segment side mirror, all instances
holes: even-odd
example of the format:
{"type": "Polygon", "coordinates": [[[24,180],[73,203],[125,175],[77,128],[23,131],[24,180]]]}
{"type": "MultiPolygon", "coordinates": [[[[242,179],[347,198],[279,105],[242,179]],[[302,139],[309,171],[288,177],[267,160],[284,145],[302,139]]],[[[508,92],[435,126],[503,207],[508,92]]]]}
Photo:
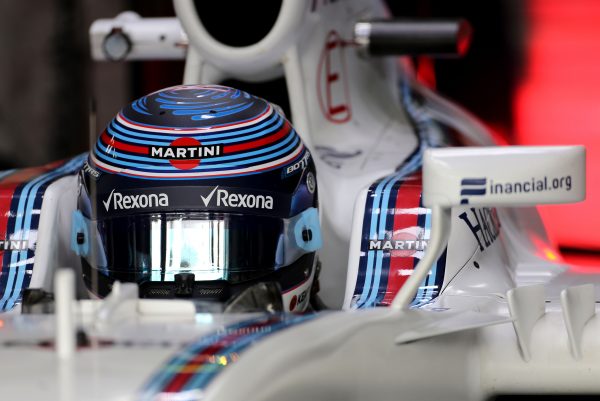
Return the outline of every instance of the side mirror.
{"type": "Polygon", "coordinates": [[[450,211],[452,207],[461,205],[484,206],[528,206],[540,204],[574,203],[585,199],[586,172],[585,167],[585,148],[581,146],[511,146],[509,147],[473,147],[429,149],[425,151],[423,158],[423,205],[432,209],[432,220],[431,237],[426,253],[393,301],[390,307],[400,310],[408,308],[420,284],[447,244],[450,228],[450,211]]]}
{"type": "Polygon", "coordinates": [[[540,204],[553,204],[579,202],[585,199],[585,148],[581,146],[512,146],[508,147],[471,147],[436,149],[429,149],[425,152],[423,162],[423,204],[427,207],[449,207],[467,204],[475,206],[528,206],[540,204]]]}

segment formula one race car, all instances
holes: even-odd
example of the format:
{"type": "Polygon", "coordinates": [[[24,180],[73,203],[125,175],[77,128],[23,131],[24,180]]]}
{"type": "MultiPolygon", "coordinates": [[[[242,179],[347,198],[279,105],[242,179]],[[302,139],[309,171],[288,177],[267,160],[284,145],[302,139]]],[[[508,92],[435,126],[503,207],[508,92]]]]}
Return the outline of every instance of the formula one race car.
{"type": "Polygon", "coordinates": [[[39,168],[5,171],[0,176],[0,232],[4,233],[0,286],[0,326],[2,390],[5,398],[67,400],[383,400],[416,399],[478,400],[506,394],[600,394],[596,277],[574,273],[550,245],[534,204],[576,202],[585,199],[585,150],[581,147],[497,147],[483,125],[415,80],[409,63],[375,55],[464,52],[469,30],[463,21],[387,21],[381,4],[355,0],[306,2],[283,0],[277,23],[263,40],[249,47],[230,48],[208,35],[191,0],[174,0],[178,19],[145,20],[131,15],[96,22],[90,31],[95,58],[127,59],[183,56],[180,45],[187,42],[185,85],[159,91],[128,104],[100,135],[90,153],[39,168]],[[239,90],[213,85],[228,77],[257,81],[284,74],[293,115],[293,128],[277,106],[239,90]]]}

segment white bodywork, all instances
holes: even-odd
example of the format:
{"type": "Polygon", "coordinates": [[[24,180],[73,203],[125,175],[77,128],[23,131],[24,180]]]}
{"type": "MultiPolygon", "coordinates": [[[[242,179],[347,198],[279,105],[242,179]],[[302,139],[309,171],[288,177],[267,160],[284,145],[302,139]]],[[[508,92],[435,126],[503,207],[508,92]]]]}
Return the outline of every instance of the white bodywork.
{"type": "MultiPolygon", "coordinates": [[[[58,315],[20,315],[18,308],[0,318],[2,395],[6,398],[36,400],[265,400],[390,400],[409,399],[480,400],[496,394],[600,393],[600,321],[596,315],[598,292],[585,283],[598,283],[597,275],[574,275],[551,247],[534,208],[497,208],[501,229],[498,237],[485,243],[465,222],[480,212],[466,205],[452,208],[446,216],[450,233],[441,294],[417,309],[378,308],[354,310],[363,236],[363,222],[370,185],[396,171],[421,145],[436,146],[447,142],[442,125],[457,131],[462,142],[483,146],[493,144],[483,127],[469,115],[413,81],[409,67],[392,59],[372,59],[359,54],[350,45],[354,21],[384,16],[380,3],[354,0],[304,2],[284,0],[278,22],[264,41],[247,48],[228,48],[210,38],[193,13],[192,0],[175,0],[175,7],[189,38],[185,83],[211,83],[229,77],[258,81],[284,73],[295,127],[311,150],[317,166],[324,242],[321,258],[321,297],[336,310],[258,340],[202,388],[184,393],[146,392],[155,373],[168,370],[165,363],[184,346],[253,317],[194,313],[193,305],[183,301],[156,302],[138,299],[127,285],[103,301],[70,301],[67,293],[58,298],[58,315]],[[84,329],[91,341],[91,346],[73,350],[74,326],[84,329]],[[60,324],[59,355],[49,346],[39,346],[55,339],[55,317],[60,324]],[[404,97],[408,86],[420,99],[404,97]]],[[[56,266],[78,264],[65,254],[59,256],[54,227],[63,232],[68,226],[77,184],[74,175],[53,183],[44,199],[32,285],[49,288],[56,266]]],[[[497,168],[484,156],[470,155],[464,166],[450,165],[459,178],[497,168]]],[[[574,188],[581,188],[586,176],[577,163],[570,167],[574,188]]],[[[531,179],[532,172],[507,170],[507,178],[531,179]]],[[[491,197],[486,205],[515,205],[491,197]]],[[[543,159],[553,151],[541,149],[539,166],[547,166],[543,159]]],[[[423,184],[430,189],[447,183],[434,180],[423,184]]],[[[447,195],[462,184],[454,182],[445,189],[447,195]]],[[[69,281],[68,276],[58,275],[58,287],[69,281]]],[[[445,203],[443,195],[432,206],[445,203]]],[[[232,362],[224,355],[222,367],[232,362]]],[[[453,207],[459,198],[443,205],[453,207]]],[[[554,161],[565,162],[564,153],[554,161]]],[[[516,162],[524,159],[514,152],[516,162]]]]}
{"type": "MultiPolygon", "coordinates": [[[[44,289],[52,292],[55,270],[59,267],[71,267],[78,268],[80,263],[79,257],[72,252],[70,247],[71,227],[71,212],[76,209],[78,191],[78,177],[73,175],[62,178],[51,184],[45,192],[40,215],[40,223],[35,236],[38,240],[36,246],[36,253],[30,287],[44,289]]],[[[80,295],[84,295],[83,282],[78,278],[80,295]]]]}

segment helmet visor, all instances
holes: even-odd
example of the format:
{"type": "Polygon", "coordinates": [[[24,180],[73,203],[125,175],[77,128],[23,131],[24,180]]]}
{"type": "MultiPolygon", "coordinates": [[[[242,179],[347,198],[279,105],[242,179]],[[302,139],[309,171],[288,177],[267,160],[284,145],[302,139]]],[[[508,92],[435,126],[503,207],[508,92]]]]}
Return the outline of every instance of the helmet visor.
{"type": "Polygon", "coordinates": [[[89,222],[89,254],[83,255],[92,266],[113,279],[124,281],[173,281],[177,273],[193,273],[196,281],[225,280],[233,284],[256,278],[273,271],[285,263],[285,238],[286,221],[278,218],[248,216],[222,213],[153,213],[103,219],[89,222]]]}

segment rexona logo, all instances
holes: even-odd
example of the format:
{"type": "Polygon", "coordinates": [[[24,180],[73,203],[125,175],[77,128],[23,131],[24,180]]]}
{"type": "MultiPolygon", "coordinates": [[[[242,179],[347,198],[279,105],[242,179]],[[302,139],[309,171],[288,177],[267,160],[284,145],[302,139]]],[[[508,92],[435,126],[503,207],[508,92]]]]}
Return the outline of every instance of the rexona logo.
{"type": "Polygon", "coordinates": [[[206,208],[210,206],[213,199],[216,199],[214,206],[232,208],[243,208],[266,209],[273,210],[273,200],[272,196],[266,195],[261,195],[237,193],[232,193],[225,189],[221,189],[217,186],[206,196],[200,196],[206,208]]]}
{"type": "Polygon", "coordinates": [[[197,140],[193,138],[183,137],[175,140],[167,146],[149,146],[149,156],[153,158],[162,159],[168,159],[171,165],[179,169],[191,169],[199,165],[201,159],[204,159],[219,156],[223,154],[223,149],[222,145],[203,145],[197,140]]]}
{"type": "Polygon", "coordinates": [[[123,195],[113,189],[110,194],[107,200],[103,201],[105,207],[107,212],[112,208],[112,210],[120,210],[139,209],[161,207],[165,207],[169,206],[169,199],[166,193],[155,194],[123,195]]]}

